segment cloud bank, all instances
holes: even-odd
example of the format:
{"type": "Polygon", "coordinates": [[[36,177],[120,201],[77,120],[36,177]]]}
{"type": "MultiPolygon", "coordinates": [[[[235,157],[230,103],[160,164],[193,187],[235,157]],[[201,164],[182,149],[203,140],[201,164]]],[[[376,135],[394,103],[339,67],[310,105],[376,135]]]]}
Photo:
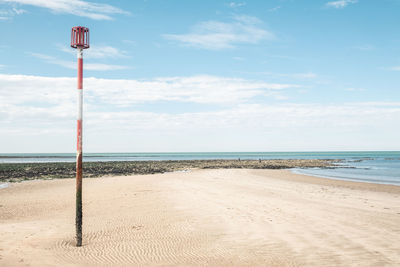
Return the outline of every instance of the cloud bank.
{"type": "MultiPolygon", "coordinates": [[[[92,78],[86,78],[84,82],[85,103],[84,108],[85,138],[89,151],[165,151],[246,150],[261,151],[280,150],[341,149],[395,149],[387,144],[394,144],[399,130],[400,102],[382,102],[327,104],[299,104],[277,101],[257,103],[258,98],[275,98],[274,94],[278,94],[297,86],[288,84],[273,84],[262,81],[253,81],[243,79],[201,75],[186,77],[168,77],[145,80],[115,80],[92,78]],[[184,105],[183,108],[173,111],[161,108],[166,101],[170,107],[176,105],[184,105]],[[186,104],[214,106],[206,111],[192,107],[188,108],[186,104]]],[[[23,151],[26,146],[35,152],[36,141],[38,144],[36,151],[73,151],[76,110],[76,79],[67,77],[48,77],[1,74],[0,79],[0,122],[2,126],[0,132],[2,151],[23,151]],[[51,140],[58,146],[56,150],[52,146],[51,140]]]]}

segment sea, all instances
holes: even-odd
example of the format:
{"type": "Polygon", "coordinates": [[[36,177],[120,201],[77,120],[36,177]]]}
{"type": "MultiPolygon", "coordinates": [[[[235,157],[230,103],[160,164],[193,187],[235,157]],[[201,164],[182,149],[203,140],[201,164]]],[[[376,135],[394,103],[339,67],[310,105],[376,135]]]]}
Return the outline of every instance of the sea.
{"type": "MultiPolygon", "coordinates": [[[[351,152],[347,151],[345,152],[204,152],[182,153],[84,153],[83,161],[87,162],[104,161],[129,161],[186,160],[227,159],[259,159],[263,160],[270,159],[343,159],[337,168],[300,168],[292,169],[292,172],[333,179],[386,184],[400,185],[400,151],[373,151],[351,152]]],[[[73,153],[8,153],[6,154],[0,154],[0,164],[5,163],[30,163],[53,162],[74,162],[76,155],[73,153]]]]}

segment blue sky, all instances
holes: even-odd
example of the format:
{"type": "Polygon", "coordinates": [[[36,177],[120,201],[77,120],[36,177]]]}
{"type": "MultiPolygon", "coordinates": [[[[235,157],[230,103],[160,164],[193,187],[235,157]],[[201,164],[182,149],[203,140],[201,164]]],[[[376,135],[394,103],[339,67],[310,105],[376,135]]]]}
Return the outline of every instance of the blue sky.
{"type": "Polygon", "coordinates": [[[400,0],[339,0],[303,1],[297,0],[243,1],[195,1],[149,0],[145,1],[21,0],[0,0],[0,124],[0,152],[73,152],[75,147],[76,85],[76,51],[69,47],[71,27],[81,25],[90,28],[91,48],[84,51],[84,152],[194,151],[304,151],[327,150],[400,150],[397,134],[400,130],[399,76],[400,72],[400,0]]]}

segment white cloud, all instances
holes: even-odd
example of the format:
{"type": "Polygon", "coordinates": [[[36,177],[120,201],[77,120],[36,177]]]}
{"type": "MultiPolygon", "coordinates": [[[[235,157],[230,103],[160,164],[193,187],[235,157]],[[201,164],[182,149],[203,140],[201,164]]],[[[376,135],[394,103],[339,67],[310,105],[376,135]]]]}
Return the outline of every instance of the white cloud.
{"type": "Polygon", "coordinates": [[[243,15],[238,15],[234,16],[234,19],[239,22],[249,25],[252,25],[261,24],[262,22],[263,21],[258,18],[253,16],[243,15]]]}
{"type": "MultiPolygon", "coordinates": [[[[77,63],[73,61],[69,61],[61,60],[55,57],[50,56],[38,53],[28,53],[31,55],[35,57],[43,60],[48,63],[58,65],[67,68],[72,69],[76,69],[77,67],[77,63]]],[[[129,68],[126,66],[109,64],[97,63],[86,63],[85,61],[84,67],[86,70],[101,71],[120,70],[129,68]]]]}
{"type": "Polygon", "coordinates": [[[278,6],[268,9],[268,11],[273,12],[278,11],[281,7],[282,6],[278,6]]]}
{"type": "MultiPolygon", "coordinates": [[[[0,20],[8,20],[12,18],[13,16],[20,15],[26,13],[27,13],[27,11],[22,9],[12,8],[13,9],[5,10],[0,10],[0,20]]],[[[1,0],[0,0],[0,4],[1,2],[1,0]]]]}
{"type": "Polygon", "coordinates": [[[26,13],[27,13],[27,11],[22,9],[13,8],[12,10],[13,10],[15,14],[20,15],[26,13]]]}
{"type": "Polygon", "coordinates": [[[116,7],[106,4],[90,2],[85,1],[81,0],[0,0],[0,3],[18,4],[23,5],[27,5],[45,8],[49,9],[55,13],[63,13],[72,14],[78,16],[86,17],[97,20],[112,20],[111,14],[127,14],[128,12],[122,10],[116,7]]]}
{"type": "Polygon", "coordinates": [[[94,46],[90,48],[92,49],[87,50],[87,57],[96,58],[116,58],[125,57],[126,55],[126,53],[114,47],[108,46],[94,46]]]}
{"type": "Polygon", "coordinates": [[[233,22],[206,21],[197,24],[191,29],[190,33],[184,34],[164,34],[163,37],[170,40],[175,40],[187,45],[199,48],[215,50],[230,48],[234,48],[237,44],[256,44],[263,40],[271,40],[275,38],[274,34],[260,27],[261,21],[255,17],[247,16],[241,15],[243,16],[235,16],[233,22]]]}
{"type": "MultiPolygon", "coordinates": [[[[91,59],[92,58],[96,59],[111,58],[123,58],[127,57],[127,53],[115,47],[110,46],[106,45],[101,45],[97,46],[95,45],[91,45],[90,48],[85,50],[84,53],[84,57],[87,58],[91,59]]],[[[60,45],[57,45],[60,50],[69,54],[76,54],[76,49],[72,49],[71,47],[58,44],[60,45]]]]}
{"type": "Polygon", "coordinates": [[[313,72],[295,73],[287,74],[289,73],[283,73],[265,72],[260,72],[257,74],[261,74],[269,76],[280,77],[285,77],[299,79],[314,79],[318,77],[318,75],[317,74],[313,72]]]}
{"type": "MultiPolygon", "coordinates": [[[[240,103],[244,103],[257,96],[267,95],[272,92],[291,87],[291,85],[267,83],[240,79],[209,76],[195,76],[191,77],[171,77],[148,80],[115,80],[92,78],[85,78],[84,84],[85,106],[85,115],[92,129],[99,129],[105,126],[116,127],[124,132],[133,128],[137,129],[154,128],[154,124],[160,127],[164,125],[181,125],[192,119],[200,118],[205,119],[204,114],[189,114],[173,115],[166,113],[131,111],[135,104],[146,103],[166,102],[177,103],[183,102],[204,104],[233,105],[240,103]],[[103,111],[107,106],[107,112],[103,111]]],[[[61,134],[69,131],[75,117],[76,103],[76,78],[58,77],[59,78],[21,75],[10,75],[0,74],[0,122],[3,126],[0,131],[0,135],[4,134],[19,135],[61,134]]]]}
{"type": "MultiPolygon", "coordinates": [[[[149,80],[119,80],[92,78],[85,78],[85,90],[89,99],[99,103],[106,103],[115,106],[126,106],[141,103],[149,103],[159,101],[170,101],[200,103],[211,104],[221,104],[244,103],[257,96],[267,96],[273,93],[278,94],[280,90],[297,87],[297,85],[268,83],[261,81],[252,81],[236,78],[230,78],[202,75],[197,76],[157,78],[149,80]]],[[[71,90],[76,84],[75,78],[53,78],[37,76],[15,75],[0,75],[1,94],[0,96],[1,102],[6,103],[22,104],[28,102],[32,102],[43,101],[48,104],[58,104],[52,100],[64,99],[68,103],[66,96],[71,94],[71,90]],[[38,97],[45,94],[46,98],[38,97]]]]}
{"type": "Polygon", "coordinates": [[[400,66],[396,66],[389,68],[389,70],[396,71],[400,71],[400,66]]]}
{"type": "Polygon", "coordinates": [[[244,2],[231,2],[228,4],[230,6],[228,7],[235,8],[241,7],[246,5],[246,3],[244,2]]]}
{"type": "Polygon", "coordinates": [[[273,84],[257,81],[252,81],[236,78],[230,78],[202,75],[199,76],[158,78],[147,81],[125,80],[105,80],[92,78],[94,88],[98,88],[95,93],[105,101],[116,104],[127,105],[134,103],[161,101],[168,101],[189,102],[209,104],[224,104],[245,102],[254,97],[259,96],[269,96],[273,91],[274,95],[279,95],[277,91],[293,87],[297,87],[297,85],[283,84],[273,84]]]}
{"type": "MultiPolygon", "coordinates": [[[[137,104],[154,104],[158,102],[169,102],[173,107],[175,103],[186,103],[213,104],[225,107],[247,102],[257,96],[267,96],[276,91],[291,87],[291,85],[279,84],[269,84],[264,82],[248,81],[242,79],[207,76],[195,76],[191,77],[176,77],[160,78],[149,80],[116,80],[92,78],[84,78],[85,117],[93,130],[109,126],[125,132],[134,129],[154,128],[154,124],[160,127],[164,125],[182,125],[190,120],[199,118],[213,120],[210,114],[186,114],[176,115],[168,114],[168,110],[160,113],[132,111],[137,104]]],[[[10,75],[0,74],[0,121],[1,127],[0,134],[22,135],[59,134],[67,132],[72,128],[71,124],[75,118],[76,102],[76,78],[58,77],[47,77],[20,75],[10,75]]]]}
{"type": "MultiPolygon", "coordinates": [[[[271,84],[259,81],[252,81],[236,78],[204,76],[155,78],[150,80],[119,80],[92,78],[85,78],[84,88],[85,96],[85,102],[94,113],[96,109],[106,106],[113,107],[113,111],[100,114],[120,114],[129,118],[130,113],[123,112],[127,106],[142,103],[154,103],[159,101],[180,102],[207,104],[232,104],[233,108],[224,109],[217,112],[205,112],[200,115],[196,112],[195,116],[204,116],[210,119],[211,115],[227,119],[227,124],[231,123],[228,119],[240,118],[244,113],[246,118],[264,118],[268,115],[268,121],[273,119],[288,126],[294,123],[307,124],[302,120],[296,122],[296,117],[305,117],[309,120],[316,117],[325,122],[332,121],[335,116],[344,117],[348,114],[363,116],[383,109],[387,112],[400,112],[400,102],[383,102],[351,103],[338,105],[298,104],[275,104],[269,105],[251,104],[253,98],[296,86],[285,84],[271,84]],[[279,113],[292,119],[288,121],[282,118],[279,113]]],[[[75,104],[76,78],[60,77],[49,77],[0,74],[0,105],[3,115],[23,117],[39,117],[47,112],[53,117],[62,117],[75,116],[69,112],[75,104]]],[[[167,116],[165,112],[162,116],[167,116]]],[[[263,124],[262,119],[259,123],[263,124]]]]}
{"type": "Polygon", "coordinates": [[[334,1],[328,2],[327,1],[326,6],[336,8],[343,8],[349,5],[350,4],[354,4],[358,2],[358,0],[337,0],[339,1],[334,1]]]}
{"type": "MultiPolygon", "coordinates": [[[[395,133],[399,131],[400,102],[379,102],[308,104],[300,104],[272,102],[268,104],[256,104],[254,100],[293,86],[282,84],[271,84],[261,81],[251,81],[242,79],[210,76],[170,77],[147,80],[116,80],[92,78],[85,78],[84,89],[85,148],[91,151],[162,151],[280,150],[369,149],[399,149],[393,146],[398,137],[395,133]],[[171,107],[181,103],[214,104],[212,110],[196,109],[172,111],[171,107]],[[152,109],[159,101],[170,103],[163,108],[152,109]],[[146,111],[138,110],[140,103],[146,103],[146,111]]],[[[0,74],[0,141],[0,145],[3,151],[73,151],[76,109],[76,78],[60,77],[48,77],[0,74]]]]}

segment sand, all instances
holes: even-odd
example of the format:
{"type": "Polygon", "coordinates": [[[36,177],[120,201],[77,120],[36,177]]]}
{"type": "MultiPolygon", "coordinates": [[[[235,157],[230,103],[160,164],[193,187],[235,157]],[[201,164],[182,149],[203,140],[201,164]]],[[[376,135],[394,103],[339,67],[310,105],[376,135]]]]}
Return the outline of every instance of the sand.
{"type": "Polygon", "coordinates": [[[0,266],[151,266],[155,265],[180,266],[225,266],[394,266],[400,266],[400,187],[324,179],[294,174],[286,170],[217,169],[134,176],[93,178],[84,180],[84,244],[80,249],[74,246],[74,192],[75,179],[25,181],[0,190],[0,266]]]}

